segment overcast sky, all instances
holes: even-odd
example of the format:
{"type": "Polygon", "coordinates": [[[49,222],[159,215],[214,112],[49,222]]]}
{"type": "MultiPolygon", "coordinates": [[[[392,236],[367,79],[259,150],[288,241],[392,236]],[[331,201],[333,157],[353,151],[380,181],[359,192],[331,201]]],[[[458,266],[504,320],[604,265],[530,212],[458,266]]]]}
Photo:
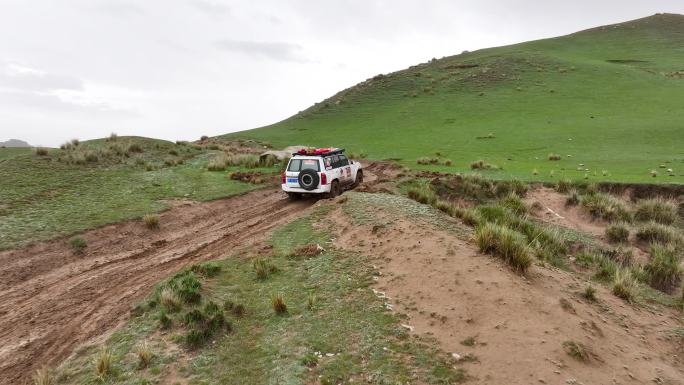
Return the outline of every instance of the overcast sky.
{"type": "Polygon", "coordinates": [[[586,0],[564,1],[543,0],[413,1],[385,0],[260,0],[245,1],[197,0],[0,0],[0,141],[15,137],[36,144],[55,146],[71,138],[90,139],[113,133],[188,140],[261,126],[279,121],[341,90],[377,74],[398,70],[427,60],[471,50],[572,33],[581,29],[648,16],[658,12],[684,13],[684,0],[586,0]]]}

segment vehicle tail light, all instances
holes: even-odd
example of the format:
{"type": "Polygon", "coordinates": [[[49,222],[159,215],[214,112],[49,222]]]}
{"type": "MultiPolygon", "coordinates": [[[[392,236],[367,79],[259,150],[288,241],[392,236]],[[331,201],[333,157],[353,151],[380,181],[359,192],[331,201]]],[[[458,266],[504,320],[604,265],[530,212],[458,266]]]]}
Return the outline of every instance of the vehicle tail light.
{"type": "Polygon", "coordinates": [[[286,184],[286,175],[284,170],[282,173],[281,171],[281,178],[282,184],[286,184]]]}
{"type": "Polygon", "coordinates": [[[321,181],[321,185],[326,185],[327,183],[327,177],[325,173],[321,173],[321,177],[320,179],[321,181]]]}

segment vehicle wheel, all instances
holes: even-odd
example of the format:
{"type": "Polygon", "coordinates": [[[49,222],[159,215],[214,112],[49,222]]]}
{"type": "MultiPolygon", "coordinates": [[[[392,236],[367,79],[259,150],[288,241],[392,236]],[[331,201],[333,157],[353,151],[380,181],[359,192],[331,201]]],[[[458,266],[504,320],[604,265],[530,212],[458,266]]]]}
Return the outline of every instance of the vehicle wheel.
{"type": "Polygon", "coordinates": [[[307,191],[312,191],[318,187],[320,181],[318,173],[316,171],[309,169],[300,172],[298,176],[298,182],[301,188],[307,191]]]}
{"type": "Polygon", "coordinates": [[[290,200],[298,200],[302,198],[302,196],[300,193],[288,192],[287,191],[287,195],[290,200]]]}
{"type": "Polygon", "coordinates": [[[357,187],[363,183],[363,173],[360,169],[357,173],[355,181],[353,185],[354,188],[357,187]]]}
{"type": "Polygon", "coordinates": [[[338,181],[336,180],[334,180],[331,185],[331,189],[329,195],[330,198],[334,198],[340,195],[340,186],[338,181]]]}

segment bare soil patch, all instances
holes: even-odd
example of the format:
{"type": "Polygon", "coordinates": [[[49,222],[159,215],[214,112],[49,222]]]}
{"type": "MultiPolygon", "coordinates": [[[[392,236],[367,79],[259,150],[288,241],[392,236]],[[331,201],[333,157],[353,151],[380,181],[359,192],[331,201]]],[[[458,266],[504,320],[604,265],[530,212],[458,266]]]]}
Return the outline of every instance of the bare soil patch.
{"type": "MultiPolygon", "coordinates": [[[[336,212],[337,246],[369,256],[377,268],[375,294],[387,301],[387,307],[406,316],[405,325],[412,333],[433,336],[442,348],[462,361],[472,384],[557,384],[568,383],[585,384],[640,383],[680,384],[684,374],[682,357],[676,356],[677,346],[665,338],[666,333],[682,325],[680,313],[668,308],[648,309],[631,306],[612,295],[607,289],[596,284],[598,302],[591,303],[581,297],[580,293],[588,283],[575,274],[553,268],[534,266],[525,278],[516,274],[497,259],[480,254],[471,240],[415,218],[405,218],[379,209],[369,213],[383,225],[371,224],[358,226],[340,209],[336,212]],[[567,354],[567,346],[575,346],[565,341],[573,342],[584,349],[581,361],[567,354]]],[[[579,228],[584,225],[578,220],[575,225],[579,228]]]]}

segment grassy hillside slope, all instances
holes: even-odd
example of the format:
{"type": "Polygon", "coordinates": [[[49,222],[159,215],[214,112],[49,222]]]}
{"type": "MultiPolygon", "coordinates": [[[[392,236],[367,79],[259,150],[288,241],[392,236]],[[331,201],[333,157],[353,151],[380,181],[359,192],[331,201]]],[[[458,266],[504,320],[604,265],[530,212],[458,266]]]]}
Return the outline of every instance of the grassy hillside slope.
{"type": "MultiPolygon", "coordinates": [[[[207,171],[207,162],[217,151],[206,147],[138,137],[120,137],[113,140],[100,139],[84,142],[61,149],[46,149],[47,154],[39,155],[32,150],[0,149],[0,241],[0,250],[23,245],[36,240],[42,240],[156,212],[168,207],[167,199],[180,198],[199,200],[214,199],[248,191],[260,186],[228,179],[226,172],[207,171]]],[[[273,172],[271,169],[256,169],[265,172],[273,172]]],[[[228,171],[235,171],[238,167],[228,167],[228,171]]]]}
{"type": "Polygon", "coordinates": [[[630,22],[591,29],[566,36],[477,51],[430,61],[398,72],[373,77],[279,123],[226,136],[269,140],[276,146],[296,144],[343,146],[352,151],[364,151],[374,159],[394,158],[413,168],[457,172],[469,170],[471,162],[481,159],[502,169],[485,171],[495,178],[515,177],[530,180],[551,180],[561,178],[615,181],[684,183],[684,25],[684,15],[660,14],[630,22]],[[419,157],[431,157],[436,164],[416,165],[419,157]],[[550,152],[561,156],[559,161],[548,160],[550,152]]]}

